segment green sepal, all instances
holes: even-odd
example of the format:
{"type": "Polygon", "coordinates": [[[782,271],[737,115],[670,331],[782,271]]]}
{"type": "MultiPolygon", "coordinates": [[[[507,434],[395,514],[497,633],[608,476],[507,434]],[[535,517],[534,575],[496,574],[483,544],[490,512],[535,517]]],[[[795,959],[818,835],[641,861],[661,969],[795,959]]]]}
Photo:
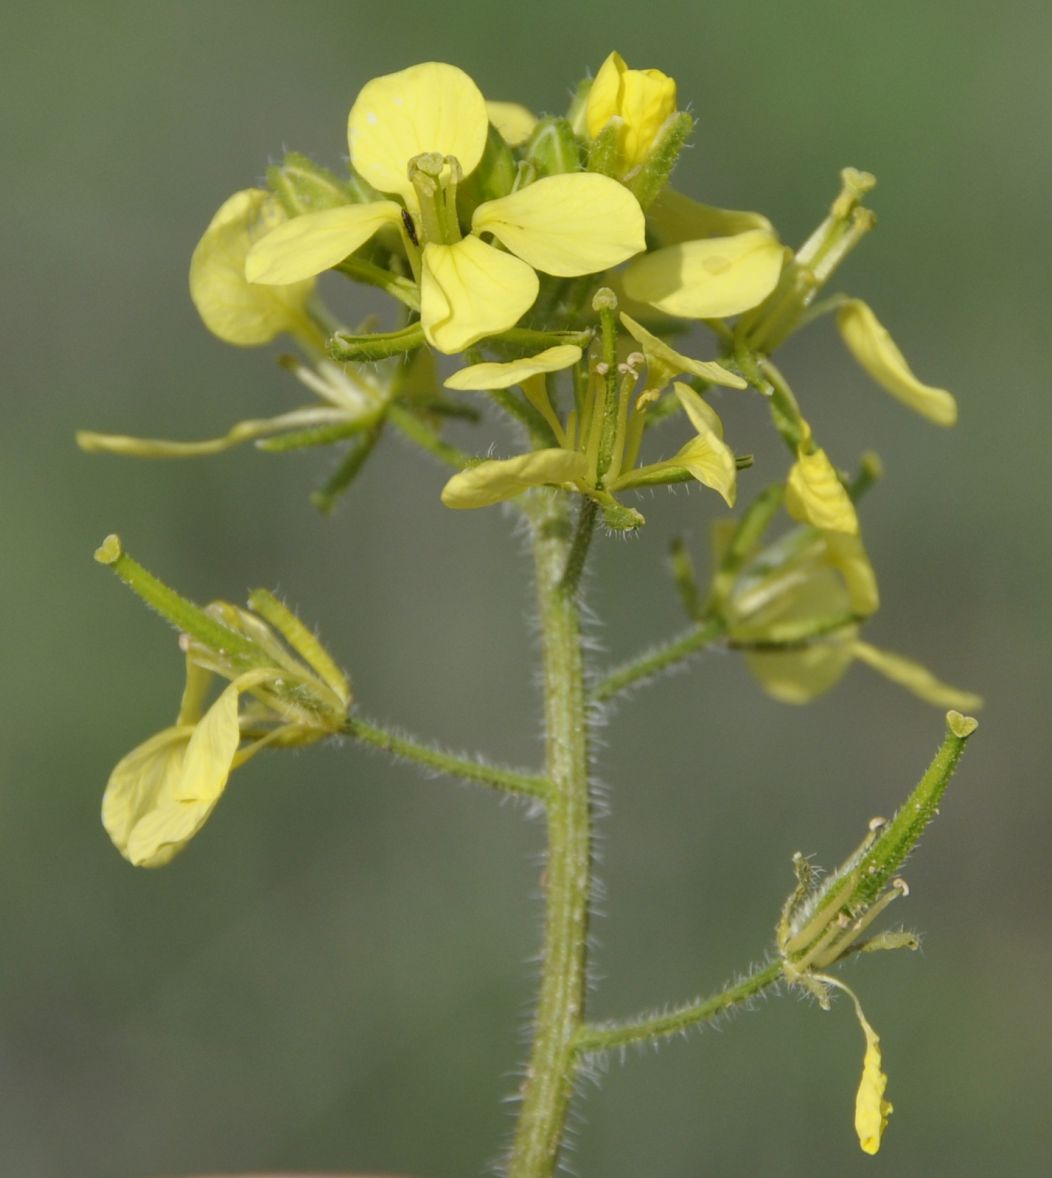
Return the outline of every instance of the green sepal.
{"type": "Polygon", "coordinates": [[[356,438],[340,464],[323,486],[311,494],[310,501],[319,512],[326,515],[330,513],[339,497],[347,491],[363,467],[379,439],[382,427],[381,422],[356,438]]]}
{"type": "Polygon", "coordinates": [[[355,335],[341,332],[335,333],[328,342],[328,354],[338,362],[359,361],[373,361],[410,352],[420,347],[424,342],[423,328],[418,321],[394,332],[355,335]]]}
{"type": "Polygon", "coordinates": [[[355,436],[376,426],[376,417],[372,415],[364,415],[360,418],[331,425],[314,427],[259,440],[255,444],[258,449],[273,453],[278,453],[329,445],[355,436]]]}
{"type": "Polygon", "coordinates": [[[580,171],[582,167],[581,149],[570,122],[566,118],[548,117],[539,121],[526,143],[524,159],[534,167],[536,178],[580,171]]]}
{"type": "Polygon", "coordinates": [[[675,537],[670,545],[669,564],[678,596],[685,614],[690,620],[699,621],[703,615],[703,605],[693,561],[682,537],[675,537]]]}
{"type": "Polygon", "coordinates": [[[289,217],[318,212],[351,203],[353,199],[349,186],[330,171],[316,164],[306,156],[297,152],[288,152],[280,165],[272,165],[267,170],[266,176],[268,184],[289,217]]]}
{"type": "Polygon", "coordinates": [[[587,170],[618,179],[621,164],[620,131],[623,121],[618,115],[610,119],[596,138],[592,140],[588,151],[587,170]]]}
{"type": "Polygon", "coordinates": [[[637,198],[644,211],[666,186],[683,148],[694,127],[694,120],[688,112],[677,112],[665,121],[651,147],[648,157],[635,176],[628,180],[628,187],[637,198]]]}
{"type": "Polygon", "coordinates": [[[749,506],[739,522],[722,557],[712,580],[706,613],[711,609],[721,611],[743,566],[757,550],[784,497],[784,484],[772,484],[763,490],[749,506]]]}

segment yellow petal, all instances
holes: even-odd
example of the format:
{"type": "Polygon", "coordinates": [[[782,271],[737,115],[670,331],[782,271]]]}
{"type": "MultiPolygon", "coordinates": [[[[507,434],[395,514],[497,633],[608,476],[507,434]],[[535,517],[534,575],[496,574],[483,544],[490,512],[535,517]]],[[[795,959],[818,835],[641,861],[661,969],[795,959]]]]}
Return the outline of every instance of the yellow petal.
{"type": "Polygon", "coordinates": [[[712,432],[691,440],[670,460],[671,465],[685,467],[696,480],[718,492],[729,506],[733,507],[736,496],[736,467],[733,453],[727,445],[712,432]]]}
{"type": "Polygon", "coordinates": [[[150,738],[121,759],[111,773],[102,800],[102,823],[117,849],[127,858],[129,840],[138,822],[157,805],[159,800],[174,797],[174,786],[180,775],[186,749],[194,730],[193,725],[182,725],[163,730],[150,738]]]}
{"type": "Polygon", "coordinates": [[[855,641],[852,646],[853,655],[923,700],[943,709],[956,709],[967,713],[982,707],[982,698],[976,694],[955,688],[942,682],[920,664],[904,656],[880,649],[860,641],[855,641]]]}
{"type": "Polygon", "coordinates": [[[577,363],[583,354],[581,348],[574,345],[559,345],[529,357],[523,357],[506,363],[490,362],[482,363],[460,369],[444,382],[444,387],[460,390],[485,390],[509,387],[520,384],[532,376],[563,370],[577,363]]]}
{"type": "Polygon", "coordinates": [[[837,325],[844,340],[856,360],[871,377],[887,391],[918,413],[941,426],[952,426],[956,423],[957,409],[954,397],[946,390],[925,385],[915,377],[903,355],[866,303],[851,298],[837,311],[837,325]]]}
{"type": "Polygon", "coordinates": [[[755,229],[762,229],[774,234],[774,230],[769,220],[761,214],[755,212],[724,209],[700,203],[667,186],[647,208],[647,220],[664,246],[713,237],[731,236],[755,229]]]}
{"type": "Polygon", "coordinates": [[[578,452],[559,449],[545,449],[503,460],[487,460],[456,474],[448,481],[441,494],[442,502],[448,507],[460,509],[486,506],[513,497],[530,487],[542,485],[560,485],[584,478],[587,472],[587,463],[584,455],[578,452]]]}
{"type": "Polygon", "coordinates": [[[643,349],[648,367],[647,390],[663,389],[672,376],[688,373],[695,375],[711,383],[736,388],[746,388],[745,380],[714,362],[703,362],[681,355],[666,342],[650,332],[629,315],[620,313],[621,322],[629,333],[643,349]]]}
{"type": "Polygon", "coordinates": [[[468,237],[452,245],[426,244],[422,252],[421,319],[425,336],[431,345],[447,354],[459,353],[478,340],[511,328],[535,301],[539,288],[537,276],[528,265],[514,257],[482,242],[476,237],[468,237]]]}
{"type": "Polygon", "coordinates": [[[858,534],[859,524],[855,509],[832,464],[823,450],[817,449],[810,454],[800,454],[790,471],[786,485],[785,507],[791,517],[801,522],[809,523],[822,530],[858,534]]]}
{"type": "Polygon", "coordinates": [[[621,87],[621,79],[628,66],[620,55],[615,51],[610,53],[601,66],[589,90],[585,111],[585,129],[589,138],[595,138],[611,118],[618,114],[618,97],[621,87]]]}
{"type": "Polygon", "coordinates": [[[703,436],[712,433],[721,441],[724,435],[722,423],[714,409],[691,387],[681,382],[675,382],[673,388],[676,396],[698,434],[703,436]]]}
{"type": "Polygon", "coordinates": [[[783,262],[783,250],[777,239],[767,231],[758,229],[729,236],[682,243],[658,250],[634,261],[624,273],[624,289],[631,298],[648,303],[669,314],[691,318],[720,318],[736,314],[760,303],[776,286],[783,262]]]}
{"type": "Polygon", "coordinates": [[[280,333],[297,331],[303,321],[305,306],[313,288],[313,281],[297,281],[287,285],[264,288],[251,285],[245,278],[245,261],[254,241],[283,223],[286,217],[274,198],[260,189],[247,189],[234,194],[218,210],[195,249],[191,259],[189,281],[191,298],[206,327],[223,341],[240,346],[264,345],[280,333]]]}
{"type": "Polygon", "coordinates": [[[515,102],[487,101],[485,105],[489,121],[497,130],[509,146],[518,146],[525,142],[533,131],[538,120],[534,114],[524,106],[515,102]]]}
{"type": "MultiPolygon", "coordinates": [[[[240,739],[238,724],[238,688],[231,682],[187,738],[184,728],[167,729],[168,743],[160,744],[133,794],[137,805],[123,843],[114,838],[120,852],[137,867],[162,867],[201,829],[222,795],[240,739]]],[[[125,759],[114,771],[114,775],[121,771],[121,782],[126,788],[132,784],[125,759]]],[[[104,797],[101,808],[106,823],[107,801],[104,797]]],[[[141,755],[151,741],[134,751],[141,755]]]]}
{"type": "Polygon", "coordinates": [[[316,213],[302,215],[286,222],[259,240],[248,253],[245,265],[245,274],[249,282],[268,285],[291,282],[321,273],[340,262],[375,234],[383,225],[401,222],[401,207],[394,202],[384,201],[358,205],[346,205],[316,213]]]}
{"type": "Polygon", "coordinates": [[[821,641],[797,651],[771,652],[745,651],[746,666],[756,678],[765,692],[781,702],[791,704],[805,704],[832,688],[838,682],[852,662],[852,653],[846,645],[838,641],[821,641]]]}
{"type": "Polygon", "coordinates": [[[548,274],[566,277],[598,272],[622,262],[645,248],[645,218],[636,198],[619,182],[595,173],[572,173],[545,177],[512,194],[480,205],[472,215],[473,232],[492,232],[505,246],[532,266],[548,274]]]}
{"type": "Polygon", "coordinates": [[[856,999],[856,1010],[866,1038],[866,1046],[862,1076],[856,1097],[855,1114],[855,1127],[861,1149],[872,1156],[879,1150],[883,1133],[894,1107],[884,1098],[888,1077],[883,1073],[879,1037],[862,1014],[856,999]]]}
{"type": "Polygon", "coordinates": [[[407,172],[407,164],[414,156],[432,152],[456,157],[465,176],[474,170],[483,154],[489,124],[484,97],[470,77],[459,68],[443,63],[429,62],[371,80],[363,87],[349,113],[348,140],[352,162],[356,170],[380,192],[399,194],[416,202],[407,172]]]}

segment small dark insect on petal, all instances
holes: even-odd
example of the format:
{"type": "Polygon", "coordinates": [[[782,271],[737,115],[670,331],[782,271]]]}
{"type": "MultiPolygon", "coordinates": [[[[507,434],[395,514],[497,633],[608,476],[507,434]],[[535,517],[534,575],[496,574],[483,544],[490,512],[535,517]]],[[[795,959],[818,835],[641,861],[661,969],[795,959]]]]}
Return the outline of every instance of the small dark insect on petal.
{"type": "Polygon", "coordinates": [[[401,211],[402,220],[407,234],[413,245],[419,247],[419,243],[414,222],[412,216],[404,207],[401,211]]]}

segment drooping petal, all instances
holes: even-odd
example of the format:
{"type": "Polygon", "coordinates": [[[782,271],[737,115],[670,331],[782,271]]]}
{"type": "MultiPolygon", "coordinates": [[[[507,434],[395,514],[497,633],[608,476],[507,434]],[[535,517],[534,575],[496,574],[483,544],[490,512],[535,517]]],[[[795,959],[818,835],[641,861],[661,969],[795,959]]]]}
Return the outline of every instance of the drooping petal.
{"type": "Polygon", "coordinates": [[[761,214],[749,211],[725,209],[703,204],[667,186],[647,208],[647,222],[656,233],[662,246],[668,246],[706,238],[731,236],[755,229],[765,230],[773,235],[775,231],[769,220],[761,214]]]}
{"type": "Polygon", "coordinates": [[[862,641],[855,641],[851,648],[854,656],[921,699],[943,709],[955,709],[967,713],[982,707],[982,698],[976,694],[952,687],[936,678],[929,670],[913,660],[892,652],[880,649],[862,641]]]}
{"type": "Polygon", "coordinates": [[[925,385],[914,376],[904,356],[867,304],[856,298],[844,303],[837,312],[837,325],[844,340],[857,362],[883,388],[916,412],[941,426],[953,426],[957,420],[957,407],[953,395],[946,390],[925,385]]]}
{"type": "Polygon", "coordinates": [[[238,717],[238,687],[232,683],[219,696],[190,735],[176,772],[173,760],[169,761],[163,782],[154,782],[160,787],[149,796],[142,796],[143,804],[122,852],[136,866],[152,867],[164,865],[200,830],[223,793],[240,740],[238,717]]]}
{"type": "Polygon", "coordinates": [[[884,1097],[888,1080],[883,1072],[879,1037],[865,1018],[856,998],[856,1012],[865,1035],[866,1043],[862,1075],[856,1098],[854,1123],[860,1146],[865,1153],[875,1155],[879,1150],[883,1133],[894,1107],[884,1097]]]}
{"type": "Polygon", "coordinates": [[[532,268],[513,256],[484,243],[476,237],[468,237],[452,245],[427,244],[422,251],[421,320],[427,341],[440,351],[449,354],[458,353],[483,338],[511,328],[532,305],[539,291],[539,282],[532,268]]]}
{"type": "Polygon", "coordinates": [[[853,504],[826,453],[819,448],[809,454],[801,453],[790,470],[786,486],[785,507],[791,517],[801,522],[808,523],[824,531],[841,532],[857,535],[859,531],[858,518],[853,504]]]}
{"type": "Polygon", "coordinates": [[[138,823],[158,804],[158,800],[171,798],[181,771],[186,749],[194,730],[192,725],[181,725],[162,730],[137,747],[120,760],[110,775],[102,800],[102,823],[113,843],[124,857],[131,859],[128,849],[130,838],[138,823]]]}
{"type": "Polygon", "coordinates": [[[852,661],[851,650],[840,640],[823,640],[799,650],[773,652],[745,651],[745,663],[766,693],[783,703],[804,705],[829,690],[840,680],[852,661]]]}
{"type": "Polygon", "coordinates": [[[689,373],[714,384],[737,388],[746,388],[746,381],[715,362],[704,362],[687,357],[679,353],[666,342],[650,332],[628,314],[620,313],[621,322],[629,333],[643,349],[648,368],[647,390],[660,390],[666,387],[673,376],[689,373]]]}
{"type": "Polygon", "coordinates": [[[472,172],[482,157],[489,125],[485,99],[472,79],[459,68],[444,63],[428,62],[371,80],[363,87],[349,113],[348,140],[353,167],[374,187],[383,193],[397,193],[415,203],[414,191],[408,178],[407,165],[414,156],[432,152],[456,157],[465,176],[472,172]]]}
{"type": "Polygon", "coordinates": [[[460,509],[486,506],[514,497],[530,487],[544,485],[560,485],[586,478],[587,462],[583,453],[560,449],[545,449],[502,460],[487,460],[454,475],[443,488],[441,500],[448,507],[460,509]]]}
{"type": "Polygon", "coordinates": [[[486,101],[486,110],[490,123],[495,127],[509,146],[519,146],[527,140],[537,124],[537,117],[526,107],[518,103],[501,101],[486,101]]]}
{"type": "Polygon", "coordinates": [[[647,303],[669,314],[690,318],[721,318],[742,312],[760,303],[775,287],[781,270],[784,252],[776,237],[764,230],[756,229],[730,236],[687,242],[658,250],[634,261],[624,273],[624,289],[631,298],[647,303]]]}
{"type": "Polygon", "coordinates": [[[401,219],[401,207],[393,201],[383,201],[357,205],[346,205],[316,213],[302,215],[284,223],[262,238],[249,251],[245,264],[245,275],[250,283],[267,284],[287,283],[318,274],[340,262],[387,224],[398,224],[401,219]]]}
{"type": "Polygon", "coordinates": [[[578,362],[582,354],[581,348],[575,345],[559,345],[532,356],[524,357],[505,363],[491,362],[481,363],[458,370],[443,383],[445,387],[458,390],[484,390],[509,387],[521,384],[532,376],[563,370],[578,362]]]}
{"type": "Polygon", "coordinates": [[[240,346],[264,345],[282,332],[296,332],[304,318],[304,308],[313,288],[313,281],[287,280],[289,284],[264,288],[251,285],[245,277],[246,258],[255,241],[281,225],[286,219],[281,207],[271,195],[260,189],[247,189],[234,194],[218,210],[193,252],[189,276],[191,298],[206,327],[221,340],[240,346]]]}
{"type": "Polygon", "coordinates": [[[509,195],[480,205],[473,214],[472,225],[474,233],[492,232],[507,248],[535,268],[549,274],[564,277],[600,272],[627,259],[645,248],[645,218],[636,198],[622,185],[608,177],[593,173],[568,173],[543,178],[509,195]]]}

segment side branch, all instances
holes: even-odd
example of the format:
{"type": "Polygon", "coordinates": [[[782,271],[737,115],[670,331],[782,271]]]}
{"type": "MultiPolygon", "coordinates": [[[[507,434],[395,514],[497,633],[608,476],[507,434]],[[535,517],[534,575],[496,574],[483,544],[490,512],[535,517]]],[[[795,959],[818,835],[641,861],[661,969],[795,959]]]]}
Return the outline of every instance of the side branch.
{"type": "Polygon", "coordinates": [[[395,757],[411,761],[433,772],[488,786],[508,793],[536,798],[546,802],[551,792],[551,783],[547,777],[525,774],[467,758],[458,757],[356,717],[348,717],[342,728],[343,733],[361,742],[390,753],[395,757]]]}
{"type": "Polygon", "coordinates": [[[681,1034],[693,1027],[710,1020],[726,1010],[748,1001],[779,981],[782,975],[783,963],[776,960],[713,996],[687,1004],[669,1013],[642,1016],[623,1023],[587,1024],[582,1027],[574,1041],[574,1050],[578,1056],[593,1054],[681,1034]]]}
{"type": "Polygon", "coordinates": [[[703,621],[684,634],[656,647],[610,671],[596,683],[592,691],[592,697],[600,703],[615,697],[630,687],[684,660],[721,636],[726,629],[721,619],[711,618],[703,621]]]}

